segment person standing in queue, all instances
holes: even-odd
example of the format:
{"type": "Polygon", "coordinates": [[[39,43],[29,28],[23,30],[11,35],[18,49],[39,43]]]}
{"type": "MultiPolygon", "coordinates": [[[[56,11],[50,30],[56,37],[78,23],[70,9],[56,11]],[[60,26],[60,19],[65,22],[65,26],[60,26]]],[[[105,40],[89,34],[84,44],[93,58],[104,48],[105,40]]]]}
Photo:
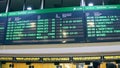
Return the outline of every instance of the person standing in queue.
{"type": "Polygon", "coordinates": [[[106,66],[106,68],[117,68],[115,64],[113,63],[107,63],[106,66]]]}
{"type": "Polygon", "coordinates": [[[98,61],[94,61],[93,64],[93,68],[100,68],[100,62],[98,61]]]}

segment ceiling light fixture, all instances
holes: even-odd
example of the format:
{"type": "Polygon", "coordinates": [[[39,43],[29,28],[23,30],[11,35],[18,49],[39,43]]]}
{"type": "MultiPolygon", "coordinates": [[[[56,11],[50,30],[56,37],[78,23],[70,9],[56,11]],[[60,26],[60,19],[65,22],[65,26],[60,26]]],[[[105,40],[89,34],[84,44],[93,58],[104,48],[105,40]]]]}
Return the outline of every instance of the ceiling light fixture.
{"type": "Polygon", "coordinates": [[[93,6],[94,4],[93,3],[89,3],[88,6],[93,6]]]}
{"type": "Polygon", "coordinates": [[[27,10],[32,10],[32,7],[27,7],[27,10]]]}

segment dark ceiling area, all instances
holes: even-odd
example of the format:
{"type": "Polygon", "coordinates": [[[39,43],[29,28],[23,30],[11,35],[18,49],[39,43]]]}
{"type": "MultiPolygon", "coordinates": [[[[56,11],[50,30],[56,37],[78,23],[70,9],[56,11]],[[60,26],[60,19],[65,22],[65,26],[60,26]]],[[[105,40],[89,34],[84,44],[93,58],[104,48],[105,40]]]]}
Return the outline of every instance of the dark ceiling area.
{"type": "Polygon", "coordinates": [[[3,12],[7,11],[6,10],[6,6],[7,0],[0,0],[0,13],[3,12]]]}
{"type": "Polygon", "coordinates": [[[103,2],[107,5],[111,5],[120,4],[120,0],[106,0],[103,2]]]}
{"type": "MultiPolygon", "coordinates": [[[[34,10],[37,9],[41,9],[41,6],[42,0],[13,0],[9,0],[9,6],[8,4],[9,7],[8,12],[16,11],[20,11],[27,10],[27,7],[31,7],[33,11],[34,10]]],[[[43,9],[52,8],[67,7],[80,6],[81,0],[43,0],[44,1],[43,5],[43,9]]],[[[95,5],[115,5],[120,4],[120,0],[84,0],[87,7],[89,3],[93,3],[95,5]]],[[[5,12],[6,12],[6,8],[8,3],[8,0],[0,0],[0,13],[5,12]]]]}
{"type": "Polygon", "coordinates": [[[40,9],[41,4],[41,0],[26,0],[26,5],[25,9],[27,9],[28,6],[29,8],[29,6],[33,8],[31,9],[40,9]]]}
{"type": "Polygon", "coordinates": [[[80,0],[73,0],[75,1],[71,0],[45,0],[44,7],[45,8],[53,8],[66,7],[79,6],[80,6],[80,0]]]}
{"type": "Polygon", "coordinates": [[[41,1],[42,0],[11,0],[10,3],[9,7],[10,5],[9,11],[18,11],[27,10],[27,7],[32,7],[32,9],[40,9],[41,1]]]}
{"type": "Polygon", "coordinates": [[[103,0],[86,0],[86,5],[90,4],[88,3],[93,3],[95,5],[102,5],[103,3],[102,4],[103,0]]]}
{"type": "Polygon", "coordinates": [[[93,3],[95,5],[116,5],[120,4],[120,0],[85,0],[86,2],[87,7],[89,3],[93,3]]]}
{"type": "Polygon", "coordinates": [[[62,4],[61,0],[45,0],[44,3],[44,8],[50,8],[55,7],[55,8],[63,6],[62,5],[62,4]]]}
{"type": "Polygon", "coordinates": [[[24,0],[11,0],[10,3],[9,7],[9,11],[19,11],[23,10],[24,0]]]}

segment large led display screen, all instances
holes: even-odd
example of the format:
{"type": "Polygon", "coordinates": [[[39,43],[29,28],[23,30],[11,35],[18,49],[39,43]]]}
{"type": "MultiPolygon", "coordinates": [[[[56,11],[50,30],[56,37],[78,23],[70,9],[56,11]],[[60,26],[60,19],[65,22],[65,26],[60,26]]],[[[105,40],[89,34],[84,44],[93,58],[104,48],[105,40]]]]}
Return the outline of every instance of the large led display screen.
{"type": "Polygon", "coordinates": [[[85,42],[85,27],[84,23],[83,9],[80,7],[75,7],[73,8],[62,8],[54,9],[40,10],[30,11],[16,12],[12,12],[8,13],[8,20],[6,36],[5,41],[6,39],[5,44],[17,44],[40,43],[72,43],[77,42],[77,43],[81,42],[85,42]]]}
{"type": "Polygon", "coordinates": [[[104,41],[102,42],[107,41],[116,41],[120,40],[120,6],[118,5],[113,5],[111,6],[97,6],[89,7],[85,7],[85,14],[87,26],[87,32],[86,30],[87,34],[87,42],[104,41]]]}
{"type": "Polygon", "coordinates": [[[120,5],[108,5],[106,6],[91,6],[75,7],[59,8],[47,9],[37,10],[19,11],[15,12],[1,13],[0,16],[0,44],[10,45],[19,44],[53,44],[72,43],[77,43],[102,42],[120,41],[120,5]]]}
{"type": "Polygon", "coordinates": [[[4,43],[5,35],[5,31],[7,19],[7,14],[5,13],[0,13],[0,44],[3,44],[4,43]]]}

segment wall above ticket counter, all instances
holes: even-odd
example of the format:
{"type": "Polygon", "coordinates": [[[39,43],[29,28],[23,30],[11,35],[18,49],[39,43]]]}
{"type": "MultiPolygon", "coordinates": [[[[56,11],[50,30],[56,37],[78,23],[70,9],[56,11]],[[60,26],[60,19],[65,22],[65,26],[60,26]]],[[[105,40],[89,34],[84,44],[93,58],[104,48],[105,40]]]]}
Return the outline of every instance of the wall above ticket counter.
{"type": "Polygon", "coordinates": [[[94,44],[96,43],[92,44],[94,43],[84,44],[80,44],[82,45],[78,44],[74,45],[76,44],[68,44],[70,45],[66,44],[62,45],[63,44],[59,45],[60,44],[56,45],[47,45],[43,46],[37,45],[32,46],[34,45],[29,45],[29,47],[24,45],[20,46],[1,46],[0,52],[0,56],[21,56],[19,57],[25,56],[29,56],[27,57],[32,56],[30,57],[35,56],[37,57],[42,56],[81,56],[79,55],[84,56],[94,55],[92,56],[99,55],[119,55],[120,51],[120,44],[119,46],[120,42],[114,42],[116,43],[110,42],[112,43],[106,43],[102,44],[104,43],[100,43],[94,44]]]}

